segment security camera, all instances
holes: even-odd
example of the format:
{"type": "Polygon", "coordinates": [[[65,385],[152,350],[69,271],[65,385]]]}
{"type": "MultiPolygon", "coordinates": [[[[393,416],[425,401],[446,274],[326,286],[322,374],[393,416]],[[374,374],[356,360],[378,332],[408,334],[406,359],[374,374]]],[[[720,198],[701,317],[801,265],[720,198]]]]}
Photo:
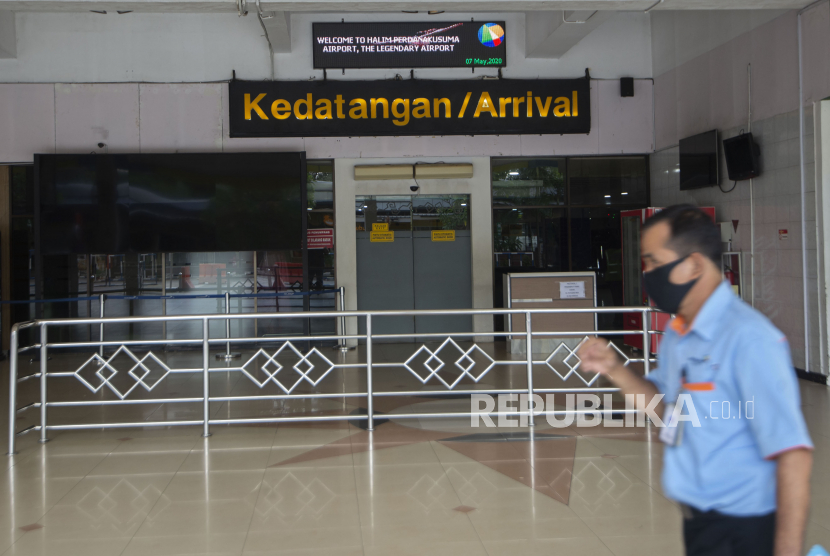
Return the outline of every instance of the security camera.
{"type": "Polygon", "coordinates": [[[106,144],[102,142],[100,142],[97,144],[98,148],[105,148],[106,146],[106,144]]]}
{"type": "Polygon", "coordinates": [[[412,192],[417,192],[419,190],[419,186],[417,185],[413,185],[409,187],[412,192]]]}

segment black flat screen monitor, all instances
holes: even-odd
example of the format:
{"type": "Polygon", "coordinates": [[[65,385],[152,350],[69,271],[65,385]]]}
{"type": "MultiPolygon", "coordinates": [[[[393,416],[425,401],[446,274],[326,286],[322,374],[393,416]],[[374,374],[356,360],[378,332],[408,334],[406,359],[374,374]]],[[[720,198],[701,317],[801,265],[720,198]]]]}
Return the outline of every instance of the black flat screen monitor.
{"type": "Polygon", "coordinates": [[[298,249],[302,246],[303,203],[305,187],[305,153],[134,154],[112,155],[36,155],[36,161],[40,239],[41,254],[155,252],[197,252],[298,249]]]}
{"type": "Polygon", "coordinates": [[[680,190],[694,189],[719,185],[718,158],[718,134],[717,129],[679,140],[680,190]]]}

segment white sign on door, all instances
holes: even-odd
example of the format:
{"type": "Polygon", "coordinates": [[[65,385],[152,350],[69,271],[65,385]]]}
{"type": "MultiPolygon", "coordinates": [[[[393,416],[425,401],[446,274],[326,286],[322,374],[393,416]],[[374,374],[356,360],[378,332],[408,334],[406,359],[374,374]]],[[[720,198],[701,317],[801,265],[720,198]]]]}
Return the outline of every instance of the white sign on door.
{"type": "Polygon", "coordinates": [[[585,299],[585,281],[568,281],[568,282],[559,282],[560,292],[560,299],[585,299]]]}

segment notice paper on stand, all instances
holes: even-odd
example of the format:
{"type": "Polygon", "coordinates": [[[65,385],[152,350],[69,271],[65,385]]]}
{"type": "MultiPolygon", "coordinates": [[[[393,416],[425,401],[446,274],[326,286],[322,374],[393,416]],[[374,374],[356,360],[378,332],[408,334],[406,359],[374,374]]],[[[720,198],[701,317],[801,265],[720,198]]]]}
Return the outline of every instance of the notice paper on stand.
{"type": "Polygon", "coordinates": [[[569,281],[565,282],[559,282],[560,294],[560,299],[585,299],[585,281],[569,281]]]}

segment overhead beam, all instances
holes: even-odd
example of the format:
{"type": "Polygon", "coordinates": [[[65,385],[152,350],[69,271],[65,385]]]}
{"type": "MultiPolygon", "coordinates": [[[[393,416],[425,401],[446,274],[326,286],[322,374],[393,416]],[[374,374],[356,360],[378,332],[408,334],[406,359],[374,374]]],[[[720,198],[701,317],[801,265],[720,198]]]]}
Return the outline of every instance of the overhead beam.
{"type": "Polygon", "coordinates": [[[290,16],[289,12],[281,11],[265,12],[263,15],[263,21],[272,49],[273,53],[287,53],[291,52],[290,24],[290,16]]]}
{"type": "MultiPolygon", "coordinates": [[[[12,11],[87,12],[92,9],[109,11],[132,10],[136,13],[165,12],[178,13],[237,13],[236,1],[224,0],[0,0],[0,11],[12,11]]],[[[509,0],[446,0],[440,3],[440,8],[448,12],[538,12],[556,10],[614,10],[643,11],[653,6],[656,0],[509,0]]],[[[320,12],[344,13],[359,12],[387,12],[398,15],[401,10],[426,12],[423,0],[263,0],[262,11],[320,12]]],[[[657,6],[653,10],[747,9],[747,0],[666,0],[657,6]]],[[[810,0],[756,0],[766,9],[801,9],[810,0]]]]}
{"type": "Polygon", "coordinates": [[[550,11],[540,12],[526,12],[526,58],[559,59],[595,29],[613,17],[616,12],[610,11],[550,11]]]}
{"type": "Polygon", "coordinates": [[[8,11],[0,11],[0,59],[11,59],[16,58],[17,54],[16,49],[16,35],[15,16],[14,12],[8,11]]]}

